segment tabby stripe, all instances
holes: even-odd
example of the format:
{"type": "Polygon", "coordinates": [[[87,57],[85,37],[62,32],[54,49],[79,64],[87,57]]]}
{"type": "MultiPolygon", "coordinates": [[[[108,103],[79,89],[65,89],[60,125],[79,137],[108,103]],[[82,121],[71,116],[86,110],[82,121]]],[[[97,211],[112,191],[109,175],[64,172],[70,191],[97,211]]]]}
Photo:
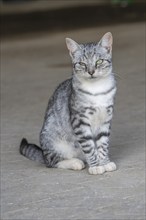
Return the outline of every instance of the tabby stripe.
{"type": "Polygon", "coordinates": [[[91,112],[90,110],[89,114],[93,115],[94,113],[95,112],[91,112]]]}
{"type": "Polygon", "coordinates": [[[101,155],[105,157],[106,155],[104,152],[100,151],[99,154],[100,157],[101,155]]]}
{"type": "Polygon", "coordinates": [[[112,121],[110,120],[106,121],[105,120],[104,124],[108,124],[112,121]]]}
{"type": "Polygon", "coordinates": [[[28,147],[26,144],[25,146],[21,146],[21,151],[23,155],[26,155],[26,151],[28,147]]]}
{"type": "Polygon", "coordinates": [[[108,115],[112,115],[113,111],[113,105],[111,105],[107,107],[107,111],[108,115]]]}
{"type": "Polygon", "coordinates": [[[94,96],[103,95],[105,95],[112,91],[114,88],[115,90],[115,86],[106,91],[101,93],[91,93],[82,89],[78,89],[78,91],[79,91],[86,94],[94,96]]]}
{"type": "Polygon", "coordinates": [[[96,155],[94,150],[93,149],[91,156],[92,159],[93,157],[96,158],[97,161],[97,155],[96,155]]]}
{"type": "Polygon", "coordinates": [[[104,136],[108,137],[110,134],[109,132],[101,132],[100,135],[99,133],[95,139],[96,141],[100,139],[100,138],[104,136]]]}
{"type": "Polygon", "coordinates": [[[90,166],[92,167],[97,166],[97,159],[94,158],[94,160],[90,162],[90,166]]]}
{"type": "Polygon", "coordinates": [[[105,144],[105,142],[101,144],[103,145],[98,147],[98,148],[102,147],[104,149],[108,147],[108,143],[106,142],[105,144]]]}
{"type": "Polygon", "coordinates": [[[82,149],[89,149],[90,148],[91,150],[91,146],[88,144],[84,144],[86,145],[82,145],[82,149]]]}
{"type": "Polygon", "coordinates": [[[35,150],[31,147],[33,146],[28,145],[26,149],[26,153],[25,151],[27,157],[28,155],[31,156],[32,152],[33,151],[35,150]]]}
{"type": "Polygon", "coordinates": [[[105,92],[101,93],[98,94],[100,95],[105,95],[109,93],[110,92],[115,89],[115,86],[105,92]]]}
{"type": "Polygon", "coordinates": [[[75,118],[71,119],[71,124],[73,124],[75,122],[76,118],[74,117],[75,118]]]}
{"type": "Polygon", "coordinates": [[[81,116],[79,117],[83,117],[87,119],[89,118],[87,116],[83,114],[78,114],[81,116]]]}
{"type": "Polygon", "coordinates": [[[106,107],[108,108],[106,109],[113,108],[113,105],[110,105],[106,107]]]}
{"type": "Polygon", "coordinates": [[[92,148],[90,144],[86,143],[88,144],[84,143],[83,144],[85,145],[82,145],[82,150],[84,151],[88,151],[92,152],[91,156],[95,155],[94,154],[94,148],[92,148]]]}
{"type": "Polygon", "coordinates": [[[111,121],[111,120],[113,116],[113,114],[108,114],[108,118],[107,121],[111,121]]]}
{"type": "Polygon", "coordinates": [[[84,113],[87,111],[84,109],[82,109],[81,112],[84,113]]]}
{"type": "Polygon", "coordinates": [[[92,148],[87,145],[84,146],[88,146],[83,148],[82,147],[83,152],[87,154],[90,154],[92,150],[92,148]]]}
{"type": "Polygon", "coordinates": [[[82,139],[88,140],[92,140],[92,136],[88,135],[87,136],[83,136],[82,139]]]}
{"type": "Polygon", "coordinates": [[[88,58],[85,53],[86,53],[85,49],[83,52],[84,52],[83,56],[88,60],[88,58]]]}
{"type": "Polygon", "coordinates": [[[105,59],[105,61],[109,62],[110,64],[111,62],[111,60],[105,59]]]}
{"type": "Polygon", "coordinates": [[[29,146],[27,150],[27,156],[28,154],[31,158],[35,152],[35,151],[32,147],[34,146],[29,146]]]}
{"type": "Polygon", "coordinates": [[[85,107],[85,110],[90,110],[96,112],[96,111],[97,110],[92,107],[85,107]]]}
{"type": "Polygon", "coordinates": [[[80,135],[84,133],[81,131],[75,131],[76,136],[77,135],[80,135]]]}
{"type": "Polygon", "coordinates": [[[93,95],[93,96],[95,95],[82,89],[79,89],[77,90],[81,92],[89,95],[93,95]]]}
{"type": "Polygon", "coordinates": [[[100,147],[97,148],[101,154],[102,153],[107,153],[107,149],[104,148],[100,146],[100,147]],[[103,151],[104,152],[102,152],[102,151],[103,151]]]}
{"type": "Polygon", "coordinates": [[[90,140],[92,140],[92,136],[85,136],[87,137],[83,137],[79,140],[78,140],[80,144],[81,144],[90,140]]]}
{"type": "Polygon", "coordinates": [[[79,120],[79,123],[77,124],[72,128],[75,128],[73,129],[78,128],[82,125],[89,126],[90,128],[90,124],[83,121],[84,120],[79,120]]]}
{"type": "Polygon", "coordinates": [[[112,66],[110,65],[108,65],[103,68],[108,68],[112,66]]]}
{"type": "Polygon", "coordinates": [[[81,144],[87,141],[88,140],[83,139],[81,140],[77,141],[81,144]]]}

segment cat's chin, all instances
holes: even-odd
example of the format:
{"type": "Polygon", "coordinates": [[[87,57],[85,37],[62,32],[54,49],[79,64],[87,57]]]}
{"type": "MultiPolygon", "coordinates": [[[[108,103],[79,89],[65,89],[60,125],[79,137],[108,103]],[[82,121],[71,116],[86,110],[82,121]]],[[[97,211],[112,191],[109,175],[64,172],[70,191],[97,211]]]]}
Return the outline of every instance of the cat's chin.
{"type": "Polygon", "coordinates": [[[89,79],[95,79],[99,77],[96,76],[90,76],[89,79]]]}
{"type": "Polygon", "coordinates": [[[100,79],[101,79],[101,77],[97,77],[97,76],[92,77],[88,76],[90,77],[85,77],[80,80],[82,81],[86,81],[90,82],[97,81],[100,79]]]}
{"type": "Polygon", "coordinates": [[[89,76],[89,77],[85,79],[90,80],[92,81],[93,80],[98,80],[102,78],[102,76],[89,76]]]}

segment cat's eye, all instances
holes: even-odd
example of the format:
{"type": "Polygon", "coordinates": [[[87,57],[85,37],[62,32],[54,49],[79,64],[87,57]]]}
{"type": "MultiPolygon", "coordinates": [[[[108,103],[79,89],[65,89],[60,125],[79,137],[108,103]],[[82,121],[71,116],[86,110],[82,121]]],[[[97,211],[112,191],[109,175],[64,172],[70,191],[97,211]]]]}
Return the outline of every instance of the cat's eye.
{"type": "Polygon", "coordinates": [[[86,64],[83,62],[79,62],[79,63],[81,66],[86,67],[86,64]]]}
{"type": "Polygon", "coordinates": [[[102,64],[104,60],[102,59],[100,59],[96,61],[96,65],[98,66],[102,64]]]}

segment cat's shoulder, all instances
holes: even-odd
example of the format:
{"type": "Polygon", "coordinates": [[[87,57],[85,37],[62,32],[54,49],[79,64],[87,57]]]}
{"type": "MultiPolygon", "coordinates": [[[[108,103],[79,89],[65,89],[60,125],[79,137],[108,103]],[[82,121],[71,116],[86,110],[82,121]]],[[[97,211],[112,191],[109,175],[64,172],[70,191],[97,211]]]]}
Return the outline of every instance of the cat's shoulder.
{"type": "Polygon", "coordinates": [[[72,78],[69,78],[59,84],[57,88],[57,89],[61,88],[65,88],[69,86],[71,86],[72,80],[72,78]]]}
{"type": "Polygon", "coordinates": [[[71,89],[72,79],[70,78],[68,79],[67,79],[59,84],[56,89],[54,93],[57,94],[57,93],[61,93],[67,91],[71,89]]]}

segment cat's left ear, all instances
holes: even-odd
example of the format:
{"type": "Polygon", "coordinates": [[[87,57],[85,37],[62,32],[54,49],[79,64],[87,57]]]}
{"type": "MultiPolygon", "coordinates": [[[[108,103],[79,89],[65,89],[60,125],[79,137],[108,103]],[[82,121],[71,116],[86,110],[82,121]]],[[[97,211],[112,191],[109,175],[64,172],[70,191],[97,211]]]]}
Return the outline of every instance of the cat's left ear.
{"type": "Polygon", "coordinates": [[[107,32],[102,38],[99,43],[99,45],[100,45],[106,49],[108,53],[111,53],[112,51],[113,38],[111,33],[109,32],[107,32]]]}
{"type": "Polygon", "coordinates": [[[69,38],[66,38],[66,44],[71,56],[73,56],[73,54],[77,51],[81,49],[80,45],[76,42],[73,40],[69,38]]]}

